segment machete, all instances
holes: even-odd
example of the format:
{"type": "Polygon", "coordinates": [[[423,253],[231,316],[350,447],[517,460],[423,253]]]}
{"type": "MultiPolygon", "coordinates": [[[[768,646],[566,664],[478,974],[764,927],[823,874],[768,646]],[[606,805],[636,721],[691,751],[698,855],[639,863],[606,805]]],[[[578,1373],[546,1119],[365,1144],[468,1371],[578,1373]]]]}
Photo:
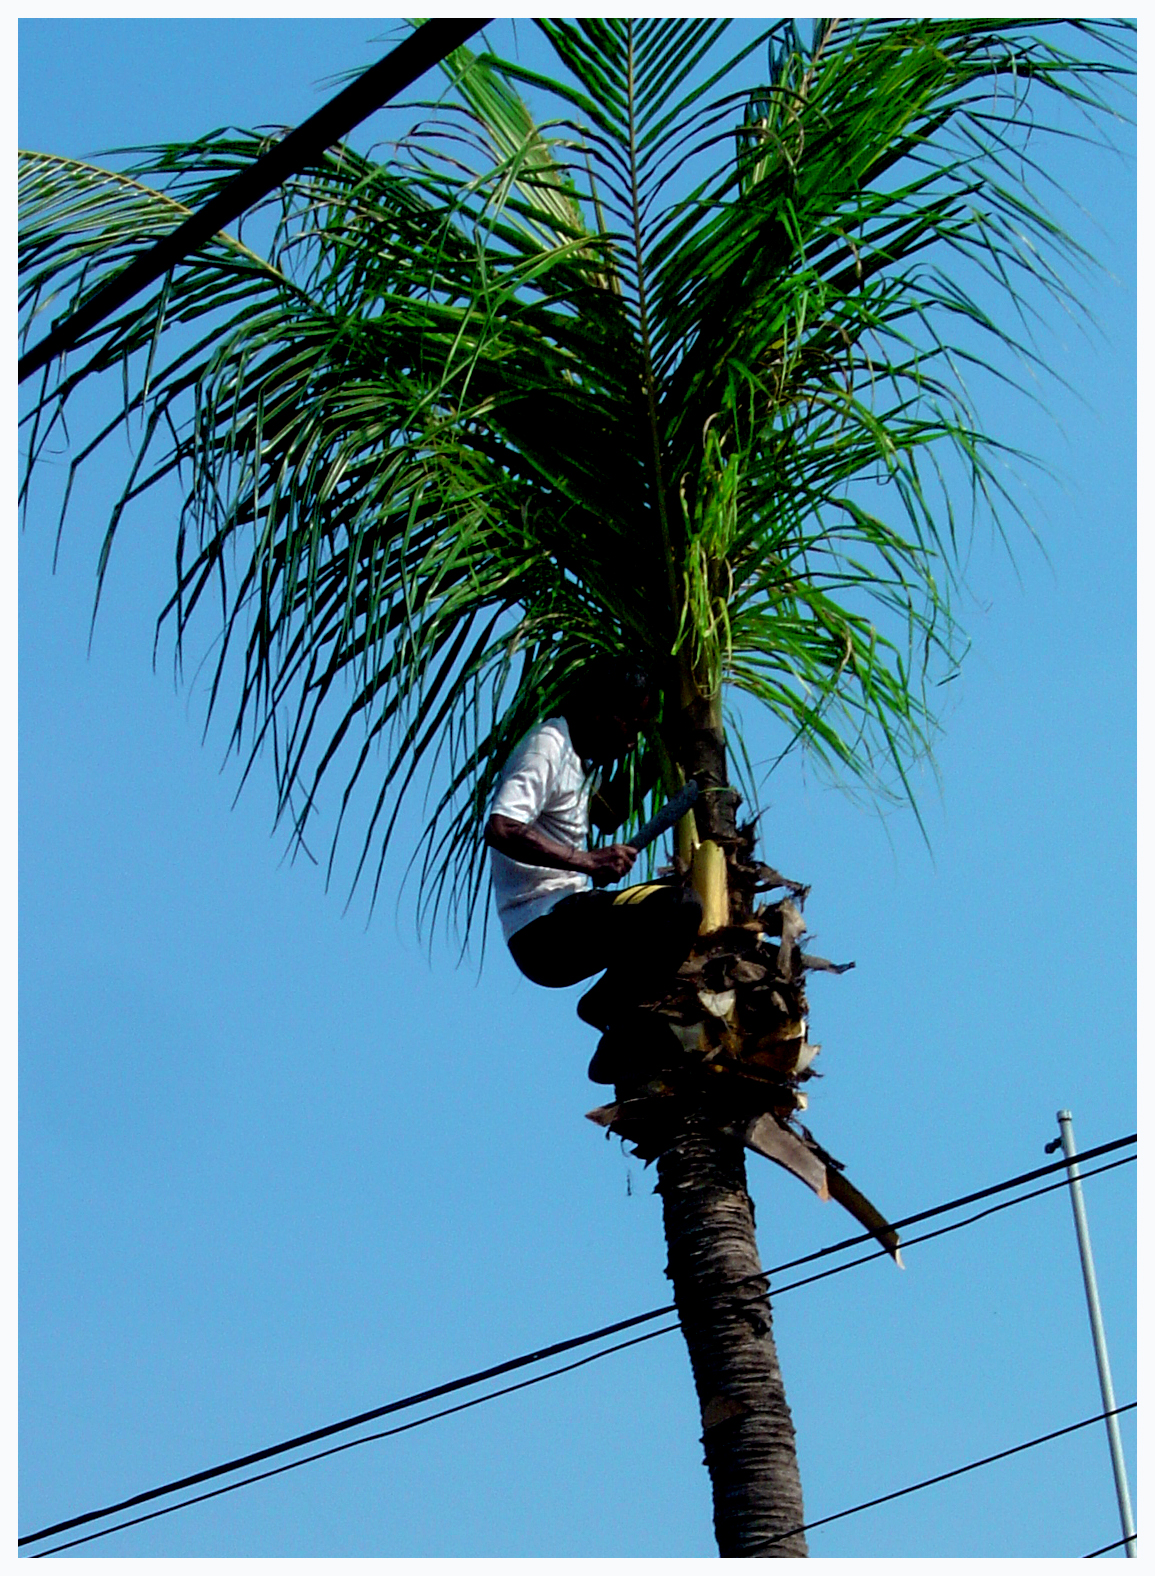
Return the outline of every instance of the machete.
{"type": "Polygon", "coordinates": [[[691,778],[660,810],[633,835],[628,838],[629,845],[640,852],[679,820],[690,808],[699,796],[698,783],[691,778]]]}

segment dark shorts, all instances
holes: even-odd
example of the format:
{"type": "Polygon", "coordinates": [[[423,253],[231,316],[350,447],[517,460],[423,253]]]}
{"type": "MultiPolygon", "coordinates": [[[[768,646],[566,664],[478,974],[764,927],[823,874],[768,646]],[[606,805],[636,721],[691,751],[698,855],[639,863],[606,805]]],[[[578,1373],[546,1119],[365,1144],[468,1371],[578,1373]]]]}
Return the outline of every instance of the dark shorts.
{"type": "Polygon", "coordinates": [[[615,893],[600,889],[578,893],[561,900],[546,914],[513,934],[508,945],[518,969],[536,984],[556,988],[568,986],[604,970],[632,977],[640,995],[660,976],[673,974],[687,955],[701,923],[701,901],[692,889],[662,884],[636,885],[615,893]]]}

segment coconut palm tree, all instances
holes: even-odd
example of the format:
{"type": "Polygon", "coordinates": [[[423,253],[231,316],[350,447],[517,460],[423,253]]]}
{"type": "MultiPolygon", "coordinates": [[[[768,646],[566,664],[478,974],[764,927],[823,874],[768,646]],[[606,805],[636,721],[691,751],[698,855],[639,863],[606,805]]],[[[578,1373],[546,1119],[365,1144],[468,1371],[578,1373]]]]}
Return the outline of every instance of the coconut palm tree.
{"type": "MultiPolygon", "coordinates": [[[[316,819],[357,840],[356,876],[376,894],[403,800],[424,789],[429,807],[415,862],[422,923],[485,931],[484,809],[508,748],[558,701],[592,650],[643,659],[660,678],[662,709],[628,765],[634,819],[692,777],[701,796],[678,827],[669,879],[693,882],[706,912],[697,955],[629,1031],[649,1047],[599,1117],[657,1162],[674,1291],[698,1390],[721,1554],[805,1554],[804,1516],[794,1442],[745,1182],[743,1142],[763,1118],[797,1141],[808,1055],[798,893],[758,905],[783,879],[755,860],[727,755],[741,739],[741,707],[759,703],[779,722],[782,754],[798,746],[873,793],[910,798],[909,767],[931,744],[934,684],[958,658],[951,604],[965,509],[976,505],[1003,523],[1016,511],[1002,479],[1011,443],[986,431],[963,370],[1031,381],[1040,367],[1028,317],[1040,287],[1070,306],[1082,255],[1048,212],[1044,155],[1077,107],[1094,133],[1130,63],[1128,29],[1109,23],[820,20],[806,38],[788,21],[734,46],[724,20],[539,22],[551,72],[461,48],[445,64],[450,86],[382,160],[336,146],[246,220],[248,240],[221,233],[149,295],[89,332],[66,366],[50,368],[27,414],[26,494],[45,446],[100,373],[124,369],[121,410],[74,449],[73,470],[123,427],[140,434],[99,562],[101,579],[123,510],[175,472],[183,484],[173,597],[161,614],[180,660],[189,630],[218,608],[209,710],[228,703],[244,774],[271,759],[281,815],[302,847],[316,819]]],[[[108,169],[42,153],[21,153],[21,311],[26,344],[41,312],[73,305],[258,156],[268,136],[227,130],[108,169]]]]}

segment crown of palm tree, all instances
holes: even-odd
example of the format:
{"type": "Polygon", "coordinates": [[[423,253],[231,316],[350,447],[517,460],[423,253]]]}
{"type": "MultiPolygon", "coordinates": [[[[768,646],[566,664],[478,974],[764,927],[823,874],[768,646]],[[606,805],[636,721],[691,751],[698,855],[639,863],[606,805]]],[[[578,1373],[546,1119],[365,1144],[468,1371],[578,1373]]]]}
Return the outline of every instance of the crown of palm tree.
{"type": "MultiPolygon", "coordinates": [[[[246,774],[268,746],[284,812],[300,838],[331,779],[342,794],[336,829],[353,814],[375,889],[401,806],[414,784],[433,784],[418,861],[426,916],[446,904],[468,928],[482,887],[481,814],[506,751],[535,719],[553,709],[591,650],[631,655],[661,675],[665,710],[640,749],[657,752],[667,788],[678,778],[678,712],[687,695],[742,690],[781,720],[783,752],[798,741],[871,786],[902,785],[933,724],[925,683],[956,638],[950,604],[958,486],[995,513],[1012,505],[998,477],[1006,446],[984,431],[960,373],[968,362],[1035,369],[1027,299],[1041,284],[1066,305],[1081,254],[1038,198],[1045,103],[1068,100],[1098,120],[1132,53],[1124,24],[933,21],[818,21],[808,41],[786,22],[732,50],[725,20],[539,22],[556,74],[460,48],[446,63],[451,88],[383,162],[340,145],[265,204],[263,253],[221,233],[151,296],[92,331],[28,412],[29,474],[78,390],[100,371],[125,366],[124,406],[74,457],[73,472],[113,431],[139,417],[143,435],[100,555],[98,584],[124,507],[174,472],[184,487],[171,618],[178,647],[202,598],[224,610],[208,708],[230,693],[246,774]]],[[[20,155],[23,332],[50,303],[75,303],[255,158],[265,138],[222,131],[191,145],[150,148],[123,172],[34,152],[20,155]]]]}

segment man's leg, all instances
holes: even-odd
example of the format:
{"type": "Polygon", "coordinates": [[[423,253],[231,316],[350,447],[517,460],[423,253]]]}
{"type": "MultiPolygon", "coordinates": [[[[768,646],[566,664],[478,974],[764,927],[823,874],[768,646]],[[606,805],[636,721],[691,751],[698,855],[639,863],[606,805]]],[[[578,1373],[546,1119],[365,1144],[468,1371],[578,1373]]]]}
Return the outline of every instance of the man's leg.
{"type": "Polygon", "coordinates": [[[520,971],[536,984],[552,988],[558,988],[574,984],[607,968],[612,958],[613,941],[609,917],[615,902],[615,894],[605,891],[587,891],[562,899],[552,910],[515,933],[509,940],[509,949],[520,971]]]}
{"type": "Polygon", "coordinates": [[[701,924],[702,902],[693,889],[660,884],[631,887],[615,895],[605,921],[609,941],[607,974],[578,1001],[577,1014],[586,1022],[603,1031],[611,1020],[638,1003],[659,993],[687,956],[701,924]]]}
{"type": "Polygon", "coordinates": [[[702,903],[693,890],[663,885],[636,886],[616,894],[600,891],[576,894],[510,937],[509,948],[519,969],[534,982],[549,987],[565,987],[605,968],[604,977],[578,1001],[578,1016],[604,1033],[589,1066],[589,1078],[600,1083],[631,1081],[631,1073],[640,1077],[668,1051],[669,1031],[649,1014],[631,1023],[629,1012],[640,1002],[660,993],[691,949],[701,921],[702,903]],[[621,1032],[605,1030],[616,1020],[621,1032]]]}
{"type": "Polygon", "coordinates": [[[686,957],[701,924],[701,901],[692,889],[656,884],[631,887],[617,894],[601,891],[579,893],[562,900],[553,910],[511,936],[508,948],[521,972],[536,983],[553,988],[568,986],[605,969],[607,975],[578,1001],[578,1016],[595,1027],[603,1029],[611,1016],[656,993],[686,957]]]}

